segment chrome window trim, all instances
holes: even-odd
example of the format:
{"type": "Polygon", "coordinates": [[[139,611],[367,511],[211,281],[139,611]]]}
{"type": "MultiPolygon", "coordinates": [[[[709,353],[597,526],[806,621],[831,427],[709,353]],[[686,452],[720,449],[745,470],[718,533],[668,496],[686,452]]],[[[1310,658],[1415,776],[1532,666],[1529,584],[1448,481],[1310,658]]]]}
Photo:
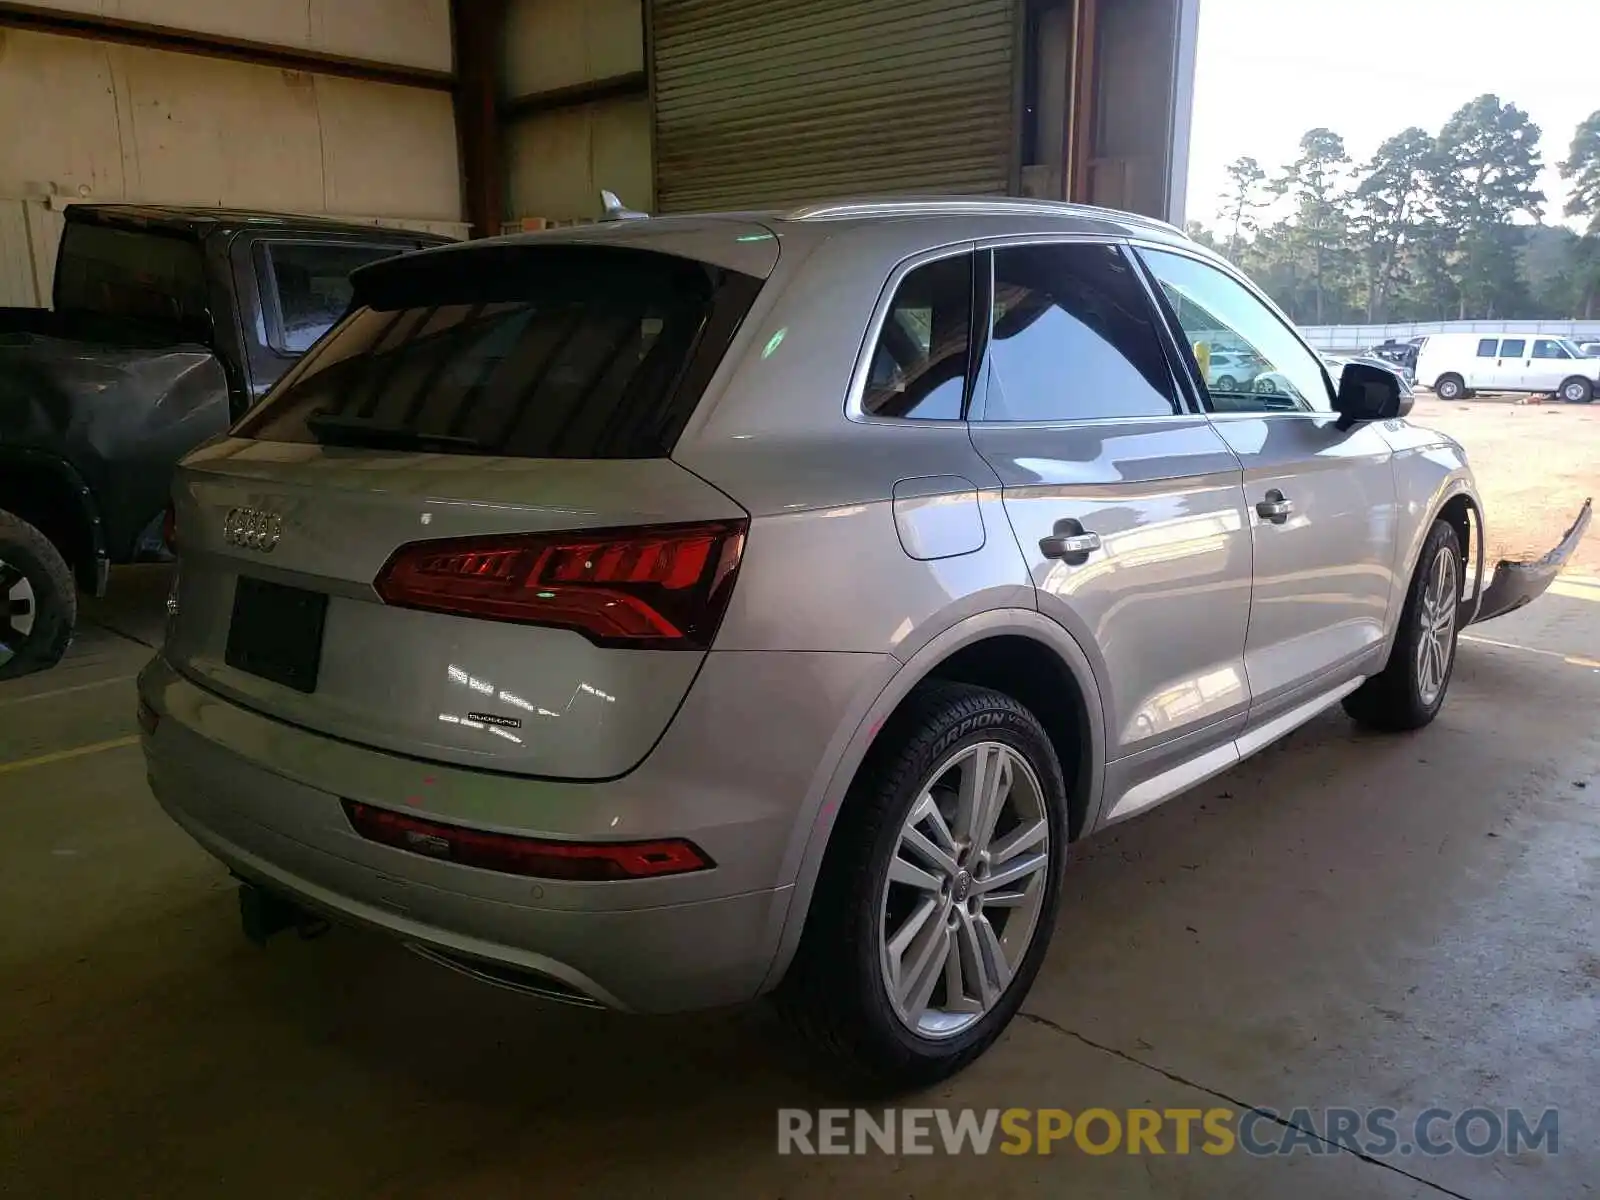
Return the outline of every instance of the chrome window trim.
{"type": "Polygon", "coordinates": [[[1121,417],[1111,416],[1066,418],[1050,421],[1016,421],[976,420],[968,422],[974,430],[1036,430],[1043,431],[1081,429],[1094,426],[1121,426],[1158,424],[1182,424],[1189,426],[1206,422],[1209,414],[1184,411],[1165,415],[1148,415],[1121,417]]]}

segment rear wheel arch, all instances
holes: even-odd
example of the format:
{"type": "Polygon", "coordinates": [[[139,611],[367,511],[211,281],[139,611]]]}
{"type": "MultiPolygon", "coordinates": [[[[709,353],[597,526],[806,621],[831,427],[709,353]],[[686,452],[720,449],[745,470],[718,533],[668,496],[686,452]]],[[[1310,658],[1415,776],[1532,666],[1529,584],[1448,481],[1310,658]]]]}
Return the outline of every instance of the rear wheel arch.
{"type": "Polygon", "coordinates": [[[1100,803],[1105,751],[1104,718],[1098,686],[1090,659],[1065,628],[1034,610],[995,610],[966,619],[928,642],[895,673],[860,723],[817,806],[799,818],[806,837],[772,963],[761,990],[770,990],[780,982],[798,946],[827,847],[847,792],[887,733],[892,736],[896,714],[903,714],[920,686],[938,682],[962,682],[993,689],[1015,698],[1039,718],[1060,761],[1068,791],[1070,840],[1093,828],[1100,803]],[[1054,685],[1066,693],[1054,704],[1044,693],[1054,685]]]}
{"type": "Polygon", "coordinates": [[[75,468],[62,458],[40,453],[13,450],[0,452],[0,509],[11,513],[41,531],[66,560],[80,589],[92,593],[100,591],[105,554],[104,529],[93,495],[75,468]]]}

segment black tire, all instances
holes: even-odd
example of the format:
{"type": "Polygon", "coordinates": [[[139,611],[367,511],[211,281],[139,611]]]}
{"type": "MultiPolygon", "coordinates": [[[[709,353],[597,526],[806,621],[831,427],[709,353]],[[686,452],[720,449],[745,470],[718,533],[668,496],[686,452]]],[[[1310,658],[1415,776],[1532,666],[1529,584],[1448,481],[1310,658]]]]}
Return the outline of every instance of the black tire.
{"type": "Polygon", "coordinates": [[[1463,378],[1455,373],[1449,373],[1442,376],[1435,382],[1434,389],[1436,395],[1440,400],[1454,401],[1465,397],[1466,391],[1463,378]]]}
{"type": "Polygon", "coordinates": [[[1592,381],[1580,376],[1575,376],[1563,382],[1558,392],[1561,399],[1567,403],[1574,404],[1590,404],[1594,398],[1594,385],[1592,381]]]}
{"type": "Polygon", "coordinates": [[[883,731],[849,791],[829,843],[797,954],[775,996],[778,1008],[800,1035],[852,1083],[878,1092],[924,1087],[955,1074],[983,1053],[1012,1020],[1033,982],[1053,932],[1067,847],[1067,800],[1058,759],[1044,730],[1030,711],[1007,695],[970,685],[939,682],[919,688],[883,731]],[[995,741],[1020,754],[1040,783],[1052,849],[1045,871],[1045,893],[1030,942],[1003,993],[985,1014],[961,1032],[934,1040],[914,1031],[895,1014],[879,963],[879,931],[889,863],[898,846],[901,828],[937,768],[968,745],[995,741]]]}
{"type": "Polygon", "coordinates": [[[1462,551],[1455,527],[1443,520],[1436,520],[1430,530],[1411,581],[1387,666],[1344,700],[1347,714],[1364,727],[1386,732],[1402,732],[1420,729],[1433,721],[1443,704],[1454,667],[1459,631],[1459,612],[1452,617],[1445,663],[1436,696],[1426,696],[1420,664],[1420,645],[1424,636],[1423,597],[1441,554],[1450,554],[1455,589],[1453,602],[1459,611],[1462,570],[1462,551]]]}
{"type": "Polygon", "coordinates": [[[58,662],[69,645],[76,620],[77,594],[72,572],[55,546],[38,529],[10,513],[0,511],[0,680],[14,678],[48,668],[58,662]]]}
{"type": "Polygon", "coordinates": [[[1224,375],[1217,380],[1216,389],[1223,392],[1233,392],[1237,390],[1237,382],[1235,378],[1230,375],[1224,375]]]}

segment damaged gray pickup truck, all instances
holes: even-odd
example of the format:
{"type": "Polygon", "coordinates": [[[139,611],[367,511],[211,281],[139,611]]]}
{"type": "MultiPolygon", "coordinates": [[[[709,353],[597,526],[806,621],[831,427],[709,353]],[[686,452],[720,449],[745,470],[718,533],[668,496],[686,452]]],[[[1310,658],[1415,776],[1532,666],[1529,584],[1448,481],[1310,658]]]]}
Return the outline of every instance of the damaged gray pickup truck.
{"type": "Polygon", "coordinates": [[[54,665],[71,640],[79,590],[102,594],[110,566],[164,553],[161,526],[174,466],[185,453],[231,426],[340,317],[350,301],[349,272],[376,260],[449,240],[429,234],[279,214],[127,205],[74,205],[67,209],[53,284],[53,309],[0,308],[0,680],[54,665]]]}

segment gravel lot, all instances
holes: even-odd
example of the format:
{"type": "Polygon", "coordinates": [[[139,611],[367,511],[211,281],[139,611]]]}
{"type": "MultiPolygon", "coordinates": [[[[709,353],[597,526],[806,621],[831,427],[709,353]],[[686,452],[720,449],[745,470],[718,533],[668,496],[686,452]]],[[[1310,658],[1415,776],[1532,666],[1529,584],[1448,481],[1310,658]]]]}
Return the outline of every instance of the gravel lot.
{"type": "MultiPolygon", "coordinates": [[[[1485,502],[1490,565],[1504,557],[1538,557],[1560,540],[1586,497],[1600,497],[1600,403],[1580,407],[1547,400],[1541,404],[1519,403],[1520,397],[1479,395],[1476,399],[1448,403],[1419,392],[1411,421],[1450,434],[1466,448],[1485,502]]],[[[1600,577],[1600,534],[1592,530],[1567,566],[1567,572],[1600,577]]]]}

